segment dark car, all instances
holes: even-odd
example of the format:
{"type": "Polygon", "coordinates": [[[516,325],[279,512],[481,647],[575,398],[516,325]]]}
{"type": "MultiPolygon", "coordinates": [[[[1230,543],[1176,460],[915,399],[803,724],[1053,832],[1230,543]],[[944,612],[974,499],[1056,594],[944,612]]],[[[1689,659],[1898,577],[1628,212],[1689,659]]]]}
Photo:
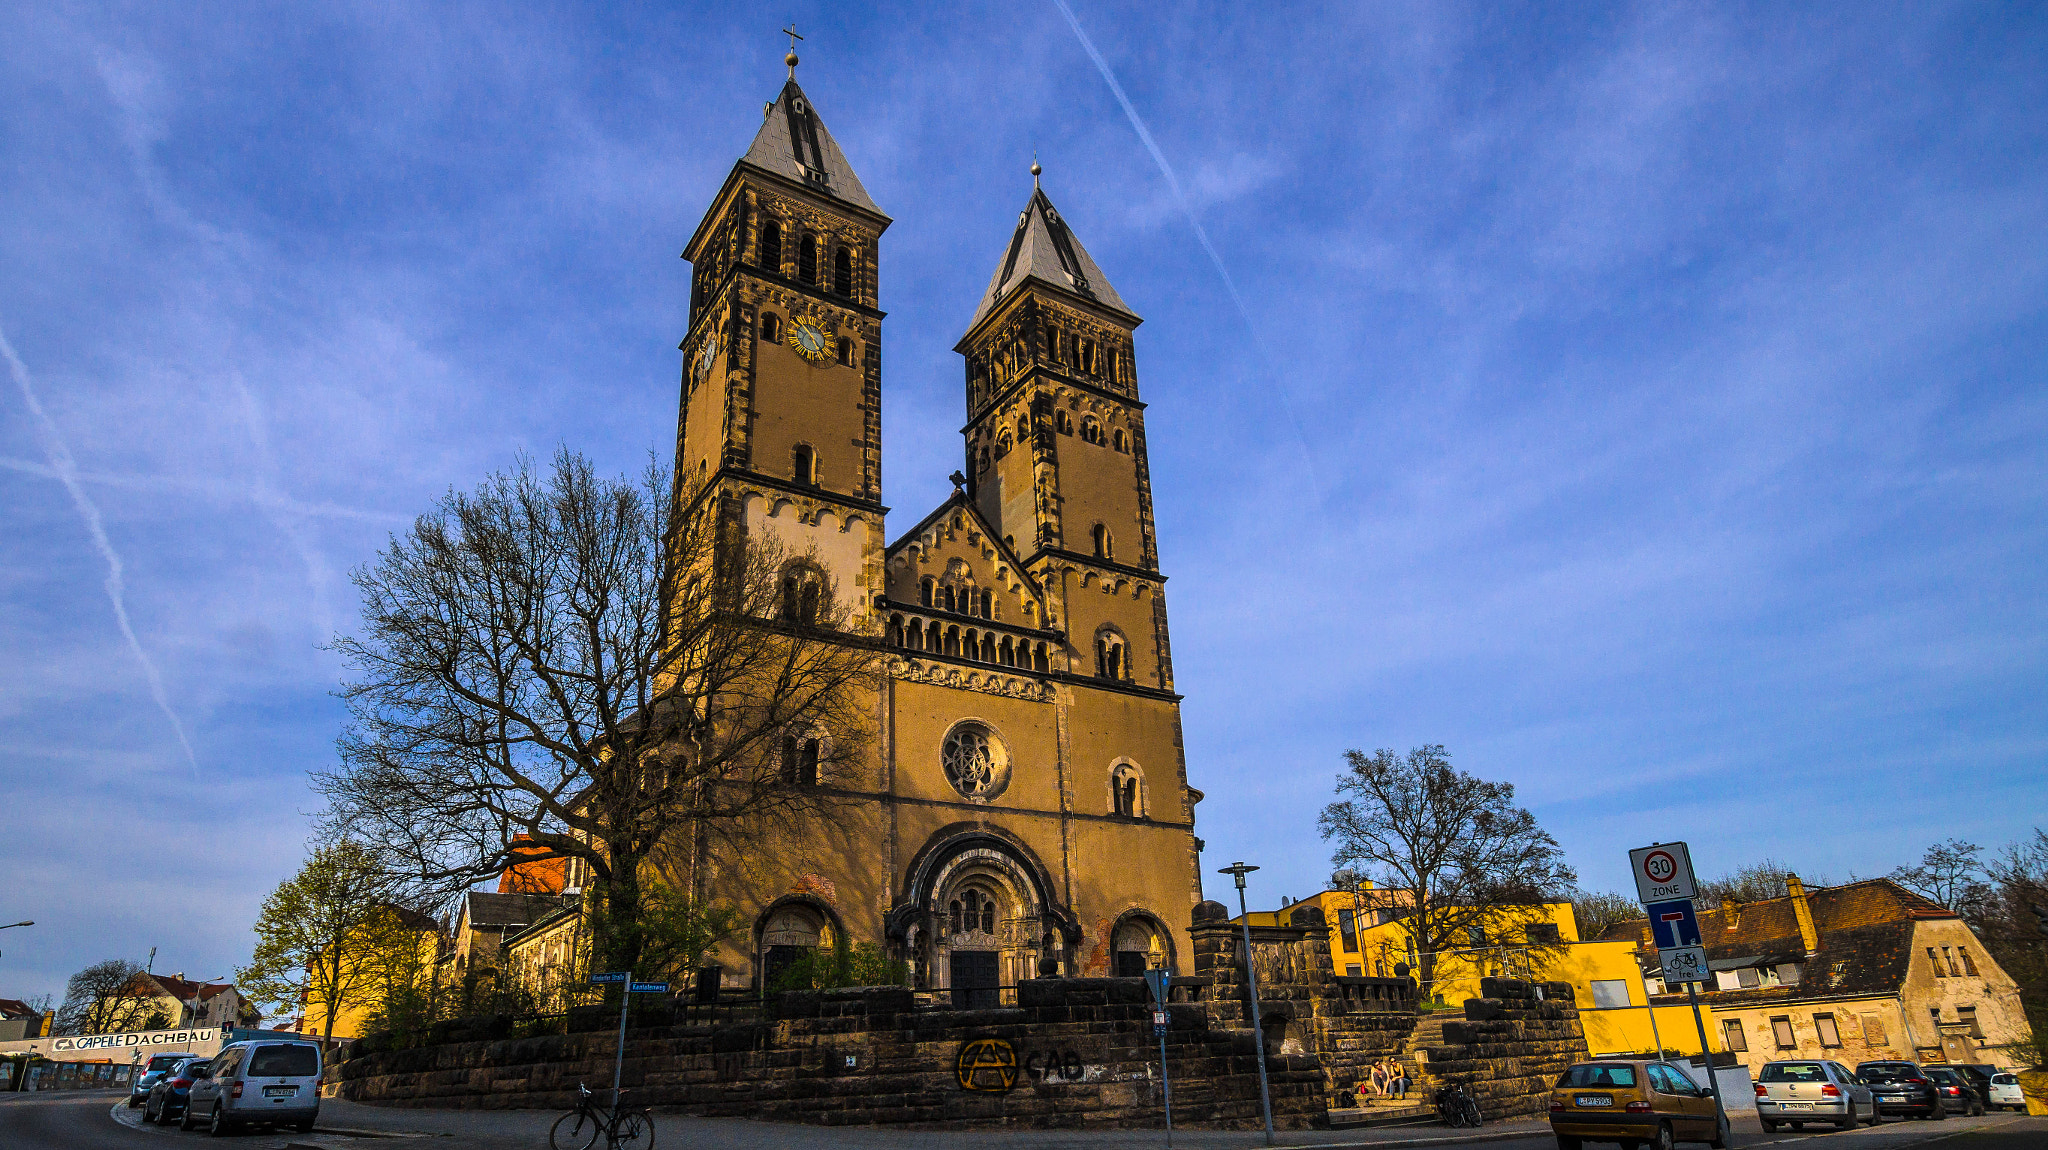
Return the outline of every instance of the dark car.
{"type": "Polygon", "coordinates": [[[1939,1120],[1947,1118],[1947,1110],[1940,1090],[1917,1063],[1908,1061],[1887,1060],[1860,1063],[1856,1069],[1857,1076],[1870,1086],[1878,1113],[1908,1115],[1939,1120]]]}
{"type": "Polygon", "coordinates": [[[178,1055],[174,1063],[163,1071],[152,1085],[146,1100],[143,1118],[145,1123],[167,1124],[181,1117],[187,1108],[194,1067],[204,1065],[208,1059],[192,1055],[178,1055]]]}
{"type": "Polygon", "coordinates": [[[1941,1093],[1945,1108],[1965,1112],[1971,1116],[1979,1116],[1985,1113],[1985,1101],[1988,1090],[1981,1093],[1969,1076],[1953,1067],[1930,1067],[1925,1069],[1925,1073],[1941,1093]]]}
{"type": "Polygon", "coordinates": [[[181,1060],[194,1057],[190,1052],[160,1053],[152,1056],[131,1084],[131,1091],[128,1104],[132,1108],[142,1106],[147,1102],[151,1089],[164,1073],[181,1060]]]}

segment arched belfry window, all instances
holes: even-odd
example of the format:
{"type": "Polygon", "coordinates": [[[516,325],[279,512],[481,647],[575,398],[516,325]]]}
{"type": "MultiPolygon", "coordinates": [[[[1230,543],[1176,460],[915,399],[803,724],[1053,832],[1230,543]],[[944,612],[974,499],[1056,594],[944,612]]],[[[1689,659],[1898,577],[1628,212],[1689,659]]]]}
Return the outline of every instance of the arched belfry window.
{"type": "Polygon", "coordinates": [[[1128,439],[1125,431],[1119,429],[1114,432],[1113,439],[1113,446],[1116,451],[1121,452],[1128,452],[1128,439]]]}
{"type": "Polygon", "coordinates": [[[779,275],[782,269],[782,232],[779,222],[771,217],[762,221],[759,240],[759,265],[766,270],[779,275]]]}
{"type": "Polygon", "coordinates": [[[1105,438],[1099,421],[1092,415],[1083,417],[1080,430],[1080,436],[1086,442],[1096,445],[1104,444],[1105,438]]]}
{"type": "Polygon", "coordinates": [[[921,605],[928,607],[935,607],[936,580],[929,575],[921,579],[919,584],[921,605]]]}
{"type": "Polygon", "coordinates": [[[1096,673],[1099,677],[1127,682],[1131,677],[1128,646],[1124,636],[1111,627],[1105,627],[1097,633],[1095,641],[1096,673]]]}
{"type": "Polygon", "coordinates": [[[841,336],[835,339],[837,362],[843,366],[852,366],[854,356],[852,339],[841,336]]]}
{"type": "Polygon", "coordinates": [[[834,254],[833,289],[837,295],[850,296],[853,291],[853,263],[848,249],[841,247],[834,254]]]}
{"type": "Polygon", "coordinates": [[[818,620],[822,593],[822,579],[815,569],[798,563],[786,569],[782,577],[780,615],[784,622],[808,626],[816,624],[818,620]]]}
{"type": "Polygon", "coordinates": [[[1112,813],[1120,817],[1139,818],[1144,816],[1144,798],[1141,772],[1133,763],[1119,763],[1113,770],[1110,779],[1110,796],[1112,813]]]}
{"type": "Polygon", "coordinates": [[[762,312],[760,320],[760,339],[771,344],[781,342],[781,321],[775,313],[769,312],[762,312]]]}
{"type": "Polygon", "coordinates": [[[816,484],[816,460],[814,448],[804,443],[794,446],[792,453],[793,465],[792,475],[795,482],[805,485],[816,484]]]}
{"type": "Polygon", "coordinates": [[[1108,559],[1114,559],[1113,542],[1113,536],[1105,524],[1097,523],[1092,527],[1091,532],[1094,554],[1097,558],[1108,559]]]}
{"type": "Polygon", "coordinates": [[[815,786],[820,782],[819,763],[823,740],[813,732],[801,735],[790,734],[783,737],[781,775],[783,783],[792,785],[815,786]]]}
{"type": "Polygon", "coordinates": [[[818,276],[818,242],[816,237],[806,233],[800,240],[798,254],[798,277],[803,283],[816,284],[818,276]]]}

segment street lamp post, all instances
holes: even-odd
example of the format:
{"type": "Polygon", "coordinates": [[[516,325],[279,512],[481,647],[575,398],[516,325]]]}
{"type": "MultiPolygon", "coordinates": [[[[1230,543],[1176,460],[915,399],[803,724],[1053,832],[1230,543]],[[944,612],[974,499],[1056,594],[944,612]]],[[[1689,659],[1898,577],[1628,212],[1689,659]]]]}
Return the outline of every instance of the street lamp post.
{"type": "Polygon", "coordinates": [[[1252,1020],[1255,1036],[1265,1144],[1273,1146],[1274,1136],[1266,1062],[1265,1040],[1260,1013],[1260,998],[1253,955],[1246,898],[1246,875],[1261,868],[1238,861],[1228,868],[1221,868],[1218,873],[1232,875],[1238,892],[1252,1020]]]}

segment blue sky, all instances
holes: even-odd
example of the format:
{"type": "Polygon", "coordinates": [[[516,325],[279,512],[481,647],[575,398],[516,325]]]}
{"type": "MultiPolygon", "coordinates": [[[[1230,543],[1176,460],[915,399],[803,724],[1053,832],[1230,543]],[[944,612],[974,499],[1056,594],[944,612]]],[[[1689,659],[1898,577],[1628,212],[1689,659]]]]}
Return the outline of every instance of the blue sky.
{"type": "Polygon", "coordinates": [[[2027,833],[2048,806],[2048,390],[2042,386],[2048,319],[2048,15],[2026,5],[1141,5],[1069,0],[1179,180],[1179,201],[1055,2],[861,8],[788,1],[764,5],[17,5],[0,48],[0,368],[0,679],[1,919],[40,923],[0,935],[0,997],[60,991],[70,971],[116,954],[207,977],[246,960],[256,904],[301,858],[312,770],[331,762],[339,665],[320,645],[355,617],[346,572],[445,489],[564,442],[623,472],[672,439],[687,267],[675,256],[782,80],[780,27],[794,15],[806,36],[800,77],[876,201],[897,220],[884,242],[886,497],[900,531],[946,494],[964,412],[957,340],[1027,195],[1034,148],[1053,198],[1144,325],[1137,344],[1190,765],[1211,865],[1258,862],[1257,898],[1310,894],[1330,868],[1312,827],[1346,749],[1442,742],[1466,770],[1513,781],[1592,886],[1621,886],[1630,845],[1685,837],[1704,873],[1769,856],[1832,878],[1883,872],[1948,834],[1993,844],[2027,833]],[[108,597],[109,557],[118,560],[132,646],[108,597]],[[1238,288],[1242,311],[1194,234],[1192,211],[1238,288]]]}

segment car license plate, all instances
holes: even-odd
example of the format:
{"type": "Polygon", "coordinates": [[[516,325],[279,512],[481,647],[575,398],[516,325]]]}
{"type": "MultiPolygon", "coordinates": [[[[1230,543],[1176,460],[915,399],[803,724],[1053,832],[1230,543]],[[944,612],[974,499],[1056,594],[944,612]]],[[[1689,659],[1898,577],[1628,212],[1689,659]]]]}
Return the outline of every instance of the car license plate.
{"type": "Polygon", "coordinates": [[[296,1096],[297,1088],[292,1086],[269,1086],[264,1088],[264,1096],[272,1098],[291,1097],[296,1096]]]}
{"type": "Polygon", "coordinates": [[[1789,1109],[1810,1110],[1813,1103],[1807,1102],[1786,1101],[1780,1103],[1781,1108],[1789,1109]]]}
{"type": "Polygon", "coordinates": [[[1610,1097],[1593,1095],[1577,1095],[1574,1100],[1579,1107],[1610,1107],[1614,1104],[1610,1097]]]}

